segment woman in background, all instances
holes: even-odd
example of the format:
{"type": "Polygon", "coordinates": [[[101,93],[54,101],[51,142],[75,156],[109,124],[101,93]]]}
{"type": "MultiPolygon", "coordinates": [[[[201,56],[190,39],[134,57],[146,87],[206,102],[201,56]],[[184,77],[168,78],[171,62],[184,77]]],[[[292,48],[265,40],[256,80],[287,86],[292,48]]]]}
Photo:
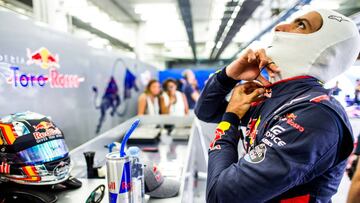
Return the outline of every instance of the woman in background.
{"type": "Polygon", "coordinates": [[[162,114],[166,114],[178,116],[183,116],[187,114],[188,114],[189,109],[186,97],[183,93],[177,90],[177,84],[175,80],[173,79],[166,79],[163,84],[163,88],[164,92],[162,94],[160,98],[160,102],[161,112],[162,114]]]}
{"type": "Polygon", "coordinates": [[[150,80],[145,90],[145,92],[140,95],[138,101],[138,115],[145,115],[143,114],[152,115],[157,115],[160,113],[159,102],[159,96],[161,91],[160,84],[157,80],[153,79],[154,80],[150,80]]]}

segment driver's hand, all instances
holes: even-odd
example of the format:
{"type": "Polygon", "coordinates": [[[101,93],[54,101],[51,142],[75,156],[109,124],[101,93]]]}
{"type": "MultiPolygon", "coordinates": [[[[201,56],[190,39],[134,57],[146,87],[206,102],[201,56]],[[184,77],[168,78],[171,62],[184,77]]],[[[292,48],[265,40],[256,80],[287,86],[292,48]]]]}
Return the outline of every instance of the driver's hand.
{"type": "Polygon", "coordinates": [[[254,82],[248,82],[241,85],[239,85],[235,87],[228,105],[226,111],[227,112],[231,112],[236,114],[240,119],[243,117],[250,107],[252,102],[256,102],[265,99],[264,95],[265,91],[264,87],[258,83],[254,82]]]}
{"type": "Polygon", "coordinates": [[[270,77],[274,78],[276,74],[280,72],[279,68],[266,54],[264,49],[261,49],[254,51],[252,49],[248,49],[245,53],[235,60],[229,65],[226,68],[226,72],[227,76],[232,78],[236,80],[243,80],[250,81],[257,80],[264,85],[271,84],[260,74],[261,68],[265,67],[270,77]]]}

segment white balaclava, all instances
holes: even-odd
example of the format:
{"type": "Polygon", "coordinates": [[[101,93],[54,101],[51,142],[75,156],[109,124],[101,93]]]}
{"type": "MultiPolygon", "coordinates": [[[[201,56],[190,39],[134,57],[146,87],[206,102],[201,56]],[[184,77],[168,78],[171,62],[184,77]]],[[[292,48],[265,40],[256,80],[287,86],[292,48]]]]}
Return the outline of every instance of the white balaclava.
{"type": "Polygon", "coordinates": [[[318,31],[309,34],[305,34],[282,32],[275,32],[272,43],[266,51],[267,54],[281,70],[280,78],[276,78],[276,80],[285,79],[297,76],[307,75],[312,76],[324,82],[327,82],[347,70],[355,62],[360,50],[360,38],[358,29],[353,21],[343,15],[331,10],[320,9],[315,11],[321,15],[323,22],[322,26],[318,31]]]}

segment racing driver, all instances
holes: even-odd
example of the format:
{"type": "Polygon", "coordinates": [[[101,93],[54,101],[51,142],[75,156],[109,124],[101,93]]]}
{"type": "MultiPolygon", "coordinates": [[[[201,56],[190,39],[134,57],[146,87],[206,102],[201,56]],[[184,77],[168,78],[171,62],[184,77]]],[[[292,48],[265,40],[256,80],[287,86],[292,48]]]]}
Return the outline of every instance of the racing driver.
{"type": "Polygon", "coordinates": [[[195,112],[198,118],[206,122],[218,123],[214,138],[210,145],[209,152],[207,186],[207,202],[239,202],[243,203],[272,202],[331,202],[331,198],[336,192],[343,175],[347,159],[353,148],[352,130],[347,116],[344,110],[336,100],[328,95],[329,91],[324,88],[323,84],[344,72],[354,63],[360,51],[360,36],[355,23],[350,19],[334,11],[319,9],[307,13],[286,24],[281,24],[275,27],[274,37],[270,48],[253,51],[249,49],[237,59],[210,78],[199,99],[195,112]],[[246,152],[244,156],[239,157],[237,147],[241,137],[246,152]],[[274,82],[270,83],[259,73],[265,68],[274,82]],[[245,136],[241,132],[240,125],[246,127],[245,136]],[[224,98],[233,90],[229,102],[224,98]],[[241,81],[242,85],[236,85],[241,81]]]}

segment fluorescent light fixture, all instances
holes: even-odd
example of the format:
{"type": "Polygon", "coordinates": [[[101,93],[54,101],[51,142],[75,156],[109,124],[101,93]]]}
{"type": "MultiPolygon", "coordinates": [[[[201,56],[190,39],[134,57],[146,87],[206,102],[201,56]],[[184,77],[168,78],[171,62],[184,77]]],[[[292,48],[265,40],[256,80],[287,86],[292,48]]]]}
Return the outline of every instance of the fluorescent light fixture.
{"type": "Polygon", "coordinates": [[[227,26],[230,27],[231,27],[234,22],[234,20],[233,19],[229,19],[227,23],[227,26]]]}
{"type": "Polygon", "coordinates": [[[238,13],[239,12],[236,12],[234,11],[231,16],[231,19],[235,19],[238,13]]]}
{"type": "Polygon", "coordinates": [[[230,30],[231,26],[227,25],[223,31],[223,34],[222,34],[221,39],[225,37],[227,35],[225,34],[224,33],[226,33],[230,30]]]}
{"type": "Polygon", "coordinates": [[[136,4],[133,11],[139,15],[143,21],[153,20],[174,19],[179,19],[179,17],[176,6],[174,3],[155,3],[148,4],[150,3],[147,3],[143,4],[136,4]]]}
{"type": "Polygon", "coordinates": [[[217,45],[216,43],[216,48],[219,49],[220,49],[223,43],[222,41],[218,41],[217,45]]]}

